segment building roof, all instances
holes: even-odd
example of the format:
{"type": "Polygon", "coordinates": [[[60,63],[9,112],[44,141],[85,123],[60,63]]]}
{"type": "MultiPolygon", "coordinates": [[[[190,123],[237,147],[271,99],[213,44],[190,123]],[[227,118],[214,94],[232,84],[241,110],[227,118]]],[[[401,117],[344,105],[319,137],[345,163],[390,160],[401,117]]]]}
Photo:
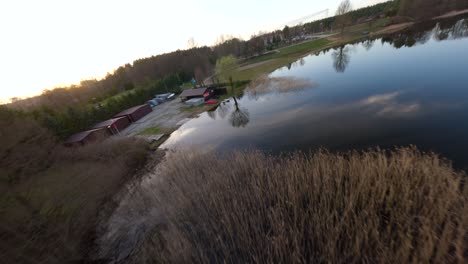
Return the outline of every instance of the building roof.
{"type": "Polygon", "coordinates": [[[114,114],[114,118],[123,116],[130,115],[138,110],[143,107],[149,107],[149,105],[145,104],[137,106],[136,106],[123,111],[115,115],[114,114]]]}
{"type": "Polygon", "coordinates": [[[65,144],[70,143],[75,143],[80,142],[90,135],[91,134],[95,132],[104,129],[102,128],[96,128],[98,129],[93,129],[81,132],[74,134],[71,136],[64,142],[65,144]]]}
{"type": "Polygon", "coordinates": [[[122,116],[121,117],[117,117],[104,121],[98,123],[93,126],[92,129],[101,128],[106,128],[113,125],[113,124],[119,120],[128,117],[122,116]]]}
{"type": "Polygon", "coordinates": [[[196,89],[191,89],[185,90],[181,93],[180,97],[185,97],[200,96],[204,96],[202,95],[206,92],[207,88],[198,88],[196,89]]]}

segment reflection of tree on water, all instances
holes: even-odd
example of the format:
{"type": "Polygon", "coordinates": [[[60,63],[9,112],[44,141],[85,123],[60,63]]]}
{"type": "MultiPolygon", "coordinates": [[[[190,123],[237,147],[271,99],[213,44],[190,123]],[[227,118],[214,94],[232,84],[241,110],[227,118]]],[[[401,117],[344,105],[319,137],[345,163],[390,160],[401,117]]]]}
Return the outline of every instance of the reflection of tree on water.
{"type": "Polygon", "coordinates": [[[367,51],[368,51],[372,48],[374,44],[374,40],[367,40],[362,43],[362,44],[367,51]]]}
{"type": "Polygon", "coordinates": [[[457,39],[465,37],[468,37],[468,19],[462,19],[458,21],[451,27],[448,28],[444,28],[439,22],[433,30],[434,38],[435,40],[440,41],[450,39],[457,39]]]}
{"type": "Polygon", "coordinates": [[[304,66],[306,62],[305,62],[304,58],[302,58],[297,61],[290,63],[289,62],[287,66],[288,70],[291,70],[291,68],[296,68],[298,65],[303,66],[304,66]]]}
{"type": "Polygon", "coordinates": [[[240,107],[236,97],[231,97],[234,101],[234,110],[232,110],[232,106],[229,102],[223,102],[217,107],[216,111],[211,111],[207,112],[208,116],[214,120],[215,120],[217,116],[221,119],[225,119],[230,113],[228,121],[234,127],[245,127],[249,123],[250,119],[249,113],[247,109],[240,107]]]}
{"type": "Polygon", "coordinates": [[[233,98],[235,103],[235,109],[231,114],[229,120],[230,124],[234,127],[244,127],[249,123],[250,119],[249,113],[247,109],[243,108],[241,109],[238,104],[237,100],[234,96],[233,98]]]}
{"type": "Polygon", "coordinates": [[[423,23],[414,27],[407,31],[402,33],[401,32],[382,38],[382,43],[388,43],[396,48],[407,47],[411,47],[417,44],[424,44],[433,38],[437,41],[441,41],[468,37],[468,19],[462,19],[460,20],[454,20],[437,22],[423,23]]]}
{"type": "Polygon", "coordinates": [[[452,36],[454,39],[465,38],[463,37],[468,37],[468,19],[462,19],[455,24],[452,31],[452,36]]]}
{"type": "Polygon", "coordinates": [[[299,61],[300,66],[304,66],[306,62],[304,58],[301,58],[299,61]]]}
{"type": "Polygon", "coordinates": [[[217,111],[217,113],[221,119],[225,119],[228,114],[231,110],[231,105],[224,102],[223,102],[218,106],[217,111]]]}
{"type": "Polygon", "coordinates": [[[216,111],[214,110],[210,111],[207,111],[207,115],[214,120],[216,119],[216,111]]]}
{"type": "Polygon", "coordinates": [[[347,46],[341,46],[341,47],[337,49],[332,53],[333,63],[333,67],[335,68],[336,72],[340,72],[341,73],[345,72],[346,68],[350,61],[350,57],[349,52],[350,54],[350,48],[347,46]]]}

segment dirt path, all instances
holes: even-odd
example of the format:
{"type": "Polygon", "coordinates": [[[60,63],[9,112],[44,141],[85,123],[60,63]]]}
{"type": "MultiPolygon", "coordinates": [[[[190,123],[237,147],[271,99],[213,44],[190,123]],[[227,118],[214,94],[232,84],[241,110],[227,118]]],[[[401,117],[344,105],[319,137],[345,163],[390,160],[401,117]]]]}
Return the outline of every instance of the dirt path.
{"type": "Polygon", "coordinates": [[[248,64],[244,66],[239,67],[239,68],[236,70],[241,71],[249,69],[254,68],[263,64],[271,62],[272,61],[276,59],[269,59],[267,60],[251,64],[248,64]]]}
{"type": "Polygon", "coordinates": [[[466,10],[453,11],[437,17],[433,18],[433,20],[447,18],[457,16],[459,15],[468,13],[468,9],[464,9],[466,10]]]}
{"type": "Polygon", "coordinates": [[[371,34],[372,35],[388,34],[395,33],[411,26],[415,23],[412,22],[408,22],[406,23],[402,23],[388,26],[383,29],[378,31],[371,34]]]}

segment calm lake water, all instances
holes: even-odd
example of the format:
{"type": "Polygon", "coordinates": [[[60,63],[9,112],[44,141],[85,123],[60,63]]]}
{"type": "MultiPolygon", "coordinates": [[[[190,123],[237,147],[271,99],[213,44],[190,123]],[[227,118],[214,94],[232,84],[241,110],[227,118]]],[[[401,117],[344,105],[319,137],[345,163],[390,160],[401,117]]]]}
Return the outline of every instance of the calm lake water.
{"type": "Polygon", "coordinates": [[[323,147],[333,150],[364,149],[377,146],[385,148],[414,145],[423,150],[436,152],[454,161],[457,168],[468,168],[468,19],[456,19],[418,25],[404,33],[382,39],[370,40],[310,55],[286,67],[281,68],[251,85],[238,100],[237,108],[233,99],[212,112],[205,113],[186,123],[170,137],[162,147],[169,148],[186,145],[223,150],[254,148],[275,153],[296,150],[308,151],[323,147]]]}

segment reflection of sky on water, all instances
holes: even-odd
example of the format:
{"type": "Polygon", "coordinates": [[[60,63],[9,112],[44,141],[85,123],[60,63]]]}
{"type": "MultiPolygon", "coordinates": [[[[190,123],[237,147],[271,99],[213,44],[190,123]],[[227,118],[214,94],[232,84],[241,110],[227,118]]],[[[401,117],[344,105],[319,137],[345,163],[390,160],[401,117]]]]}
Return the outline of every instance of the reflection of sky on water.
{"type": "Polygon", "coordinates": [[[468,76],[468,39],[458,37],[468,35],[468,22],[454,25],[459,29],[443,29],[439,27],[427,33],[414,33],[414,37],[402,36],[385,43],[381,39],[348,46],[315,55],[307,56],[293,65],[276,70],[269,76],[275,78],[290,78],[309,81],[307,87],[285,92],[261,92],[251,96],[248,91],[238,102],[240,108],[248,112],[248,122],[243,126],[233,127],[229,121],[231,115],[236,108],[233,99],[212,113],[205,113],[182,126],[163,146],[170,147],[181,145],[213,146],[220,149],[255,147],[274,152],[299,149],[303,150],[314,149],[322,146],[334,149],[365,148],[378,145],[384,147],[414,144],[423,149],[439,152],[461,164],[468,164],[468,155],[464,153],[468,146],[468,76]],[[336,59],[339,52],[346,52],[345,65],[340,62],[338,70],[336,59]],[[447,40],[439,41],[443,30],[447,40]]]}

